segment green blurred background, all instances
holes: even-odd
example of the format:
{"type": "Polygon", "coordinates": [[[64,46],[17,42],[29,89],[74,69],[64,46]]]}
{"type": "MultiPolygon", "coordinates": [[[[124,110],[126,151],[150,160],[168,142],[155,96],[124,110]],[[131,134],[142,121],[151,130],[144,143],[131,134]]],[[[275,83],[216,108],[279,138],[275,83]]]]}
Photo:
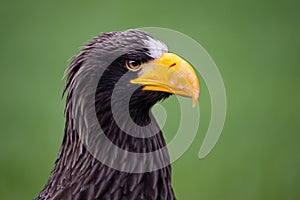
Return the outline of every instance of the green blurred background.
{"type": "MultiPolygon", "coordinates": [[[[203,160],[199,160],[197,156],[208,123],[210,106],[208,94],[204,85],[200,99],[202,123],[196,139],[189,150],[173,164],[173,183],[178,199],[232,200],[300,199],[300,96],[299,92],[300,80],[300,2],[295,0],[277,1],[266,0],[242,1],[238,0],[220,1],[207,0],[203,1],[108,1],[96,0],[84,1],[7,1],[1,0],[0,15],[1,30],[0,35],[0,88],[1,92],[0,105],[1,109],[0,120],[1,125],[0,146],[0,199],[33,199],[44,185],[52,168],[63,136],[64,120],[63,114],[64,102],[60,97],[64,84],[63,73],[69,62],[80,46],[101,32],[148,26],[166,27],[185,33],[199,42],[209,53],[217,64],[225,82],[228,100],[228,109],[226,123],[221,138],[211,154],[203,160]]],[[[173,98],[163,103],[168,109],[178,107],[173,98]]],[[[167,124],[165,132],[171,132],[174,128],[167,124]]]]}

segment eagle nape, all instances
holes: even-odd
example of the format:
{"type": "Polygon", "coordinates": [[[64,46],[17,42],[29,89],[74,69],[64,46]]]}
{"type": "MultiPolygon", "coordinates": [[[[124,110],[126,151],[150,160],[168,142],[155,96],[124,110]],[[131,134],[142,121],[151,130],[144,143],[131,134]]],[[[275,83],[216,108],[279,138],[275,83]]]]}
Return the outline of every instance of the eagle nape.
{"type": "Polygon", "coordinates": [[[35,200],[44,200],[48,199],[55,200],[132,200],[136,199],[155,200],[171,200],[176,199],[171,180],[171,169],[170,160],[163,134],[151,113],[151,107],[158,102],[174,94],[192,98],[195,106],[199,96],[199,83],[195,72],[189,63],[176,54],[168,52],[167,46],[162,42],[156,39],[148,33],[140,30],[128,30],[120,32],[102,33],[82,48],[66,70],[66,85],[64,91],[66,98],[65,114],[66,120],[63,140],[53,169],[46,184],[35,200]],[[86,137],[95,142],[94,136],[104,135],[112,145],[108,146],[107,141],[97,143],[97,152],[102,152],[103,160],[99,159],[89,147],[85,141],[86,137]],[[165,149],[156,160],[144,161],[144,157],[131,161],[129,157],[129,153],[143,155],[161,150],[165,149]],[[93,76],[97,79],[95,87],[90,86],[93,76]],[[113,147],[117,146],[124,154],[116,153],[113,147]],[[96,122],[92,121],[92,115],[96,115],[96,122]],[[97,71],[101,71],[101,76],[97,78],[97,71]],[[151,170],[149,166],[161,166],[151,170]],[[87,102],[92,102],[92,106],[88,106],[87,102]],[[101,127],[101,132],[96,127],[101,127]],[[139,169],[148,169],[144,171],[139,169]]]}

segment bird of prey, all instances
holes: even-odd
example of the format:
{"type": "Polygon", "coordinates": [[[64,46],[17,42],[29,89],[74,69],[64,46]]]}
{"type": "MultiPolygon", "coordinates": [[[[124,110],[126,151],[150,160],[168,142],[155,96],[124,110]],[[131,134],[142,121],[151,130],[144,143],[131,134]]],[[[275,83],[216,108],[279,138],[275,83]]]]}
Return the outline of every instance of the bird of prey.
{"type": "Polygon", "coordinates": [[[199,95],[199,86],[198,79],[192,67],[181,57],[168,51],[167,46],[146,32],[139,30],[126,30],[126,31],[102,33],[86,44],[74,58],[66,71],[66,85],[64,89],[66,96],[65,116],[66,120],[63,140],[54,167],[46,184],[35,200],[135,200],[172,200],[176,199],[171,182],[171,169],[170,160],[163,135],[151,112],[151,107],[158,102],[174,94],[192,98],[195,105],[199,95]],[[153,158],[147,155],[156,153],[153,158]]]}

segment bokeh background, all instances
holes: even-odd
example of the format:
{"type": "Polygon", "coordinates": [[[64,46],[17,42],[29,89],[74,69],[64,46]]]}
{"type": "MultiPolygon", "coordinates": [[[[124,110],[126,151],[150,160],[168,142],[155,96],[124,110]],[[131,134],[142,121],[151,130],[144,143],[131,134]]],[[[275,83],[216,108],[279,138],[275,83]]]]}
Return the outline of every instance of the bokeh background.
{"type": "MultiPolygon", "coordinates": [[[[153,26],[170,28],[187,34],[199,42],[208,52],[217,64],[225,82],[228,101],[228,112],[222,136],[213,151],[204,160],[199,160],[197,156],[208,124],[210,106],[209,97],[204,83],[201,91],[200,102],[202,119],[197,137],[187,152],[173,164],[173,184],[179,200],[183,199],[196,200],[200,199],[213,200],[283,200],[300,199],[300,68],[300,2],[295,0],[261,0],[246,1],[240,0],[218,1],[205,0],[197,1],[118,1],[114,0],[62,1],[55,0],[49,1],[15,1],[1,0],[0,13],[0,89],[1,93],[0,104],[0,199],[33,199],[43,187],[53,166],[63,136],[64,120],[63,114],[64,104],[61,95],[64,84],[63,73],[73,55],[78,51],[79,47],[101,32],[111,31],[139,27],[153,26]]],[[[167,110],[177,110],[176,101],[172,98],[163,103],[167,110]]],[[[176,122],[163,128],[169,141],[176,126],[176,122]]]]}

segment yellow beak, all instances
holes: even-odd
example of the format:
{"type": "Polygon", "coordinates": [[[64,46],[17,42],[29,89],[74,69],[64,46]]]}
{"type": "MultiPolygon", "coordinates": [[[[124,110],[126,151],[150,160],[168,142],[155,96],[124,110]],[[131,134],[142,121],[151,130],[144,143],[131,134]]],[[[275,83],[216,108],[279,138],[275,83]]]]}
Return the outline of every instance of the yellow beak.
{"type": "Polygon", "coordinates": [[[142,64],[141,69],[139,73],[139,77],[135,79],[131,80],[131,83],[144,85],[143,90],[154,91],[160,91],[167,92],[183,96],[193,98],[193,106],[195,106],[198,100],[199,94],[199,84],[198,79],[195,72],[189,63],[180,57],[174,54],[170,53],[163,53],[161,57],[158,59],[142,64]]]}

